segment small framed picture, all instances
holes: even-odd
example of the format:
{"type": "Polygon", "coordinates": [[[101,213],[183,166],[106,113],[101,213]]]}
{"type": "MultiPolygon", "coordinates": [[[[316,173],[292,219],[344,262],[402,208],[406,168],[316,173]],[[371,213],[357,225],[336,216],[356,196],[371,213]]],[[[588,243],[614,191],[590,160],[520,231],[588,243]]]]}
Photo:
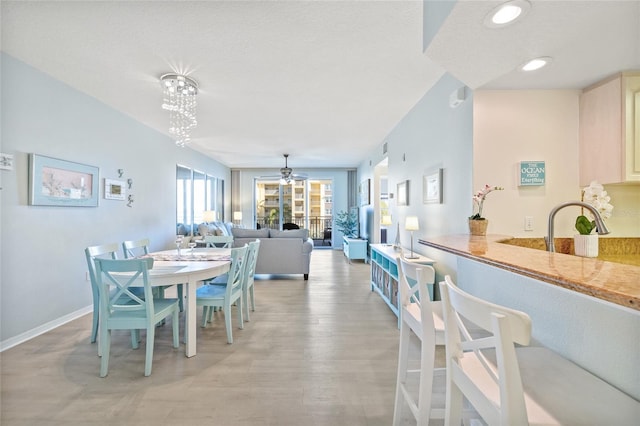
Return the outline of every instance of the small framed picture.
{"type": "Polygon", "coordinates": [[[409,206],[409,179],[404,181],[397,184],[397,206],[409,206]]]}
{"type": "Polygon", "coordinates": [[[443,169],[441,168],[434,171],[430,172],[423,176],[423,204],[437,203],[443,203],[443,169]]]}
{"type": "Polygon", "coordinates": [[[110,179],[105,178],[105,184],[104,195],[105,199],[118,200],[123,201],[126,199],[126,195],[125,182],[120,180],[110,179]]]}

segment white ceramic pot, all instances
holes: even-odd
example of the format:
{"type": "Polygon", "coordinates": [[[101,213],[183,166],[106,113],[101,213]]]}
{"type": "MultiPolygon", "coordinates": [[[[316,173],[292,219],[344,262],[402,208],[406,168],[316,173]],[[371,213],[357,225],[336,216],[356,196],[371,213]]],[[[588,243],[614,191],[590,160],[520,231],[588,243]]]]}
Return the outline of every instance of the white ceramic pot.
{"type": "Polygon", "coordinates": [[[579,235],[574,235],[574,251],[577,256],[588,257],[598,257],[598,244],[599,234],[579,235]]]}

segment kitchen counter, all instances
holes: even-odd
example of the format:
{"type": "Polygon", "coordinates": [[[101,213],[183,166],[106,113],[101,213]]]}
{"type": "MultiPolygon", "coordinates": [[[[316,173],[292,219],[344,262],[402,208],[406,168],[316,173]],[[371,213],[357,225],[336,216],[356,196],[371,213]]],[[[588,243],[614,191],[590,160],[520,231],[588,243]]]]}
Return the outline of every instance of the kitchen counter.
{"type": "Polygon", "coordinates": [[[640,266],[634,265],[629,256],[611,254],[619,261],[624,257],[630,264],[614,263],[612,258],[587,258],[506,244],[498,242],[511,239],[508,235],[488,235],[484,237],[465,235],[449,235],[417,240],[420,244],[490,265],[555,285],[636,310],[640,310],[640,266]]]}

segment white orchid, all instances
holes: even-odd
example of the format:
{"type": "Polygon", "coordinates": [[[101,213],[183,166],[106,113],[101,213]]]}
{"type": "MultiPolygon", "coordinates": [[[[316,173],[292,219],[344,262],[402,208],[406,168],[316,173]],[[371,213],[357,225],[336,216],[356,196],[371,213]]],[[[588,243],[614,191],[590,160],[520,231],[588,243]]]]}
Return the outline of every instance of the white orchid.
{"type": "Polygon", "coordinates": [[[583,188],[582,193],[583,193],[582,197],[583,201],[591,205],[597,209],[603,219],[607,219],[611,217],[613,207],[610,203],[610,197],[604,189],[604,187],[596,181],[592,181],[589,186],[583,188]]]}

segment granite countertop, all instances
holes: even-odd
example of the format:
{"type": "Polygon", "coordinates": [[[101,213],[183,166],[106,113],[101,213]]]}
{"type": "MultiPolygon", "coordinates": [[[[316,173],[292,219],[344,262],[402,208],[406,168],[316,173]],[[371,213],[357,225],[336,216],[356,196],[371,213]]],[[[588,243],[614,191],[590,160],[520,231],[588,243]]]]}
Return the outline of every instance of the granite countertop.
{"type": "Polygon", "coordinates": [[[559,253],[551,253],[546,251],[502,243],[498,242],[512,239],[508,235],[488,235],[484,237],[465,235],[450,235],[418,240],[420,244],[472,259],[527,276],[633,309],[640,310],[640,265],[616,263],[606,258],[588,258],[559,253]]]}

